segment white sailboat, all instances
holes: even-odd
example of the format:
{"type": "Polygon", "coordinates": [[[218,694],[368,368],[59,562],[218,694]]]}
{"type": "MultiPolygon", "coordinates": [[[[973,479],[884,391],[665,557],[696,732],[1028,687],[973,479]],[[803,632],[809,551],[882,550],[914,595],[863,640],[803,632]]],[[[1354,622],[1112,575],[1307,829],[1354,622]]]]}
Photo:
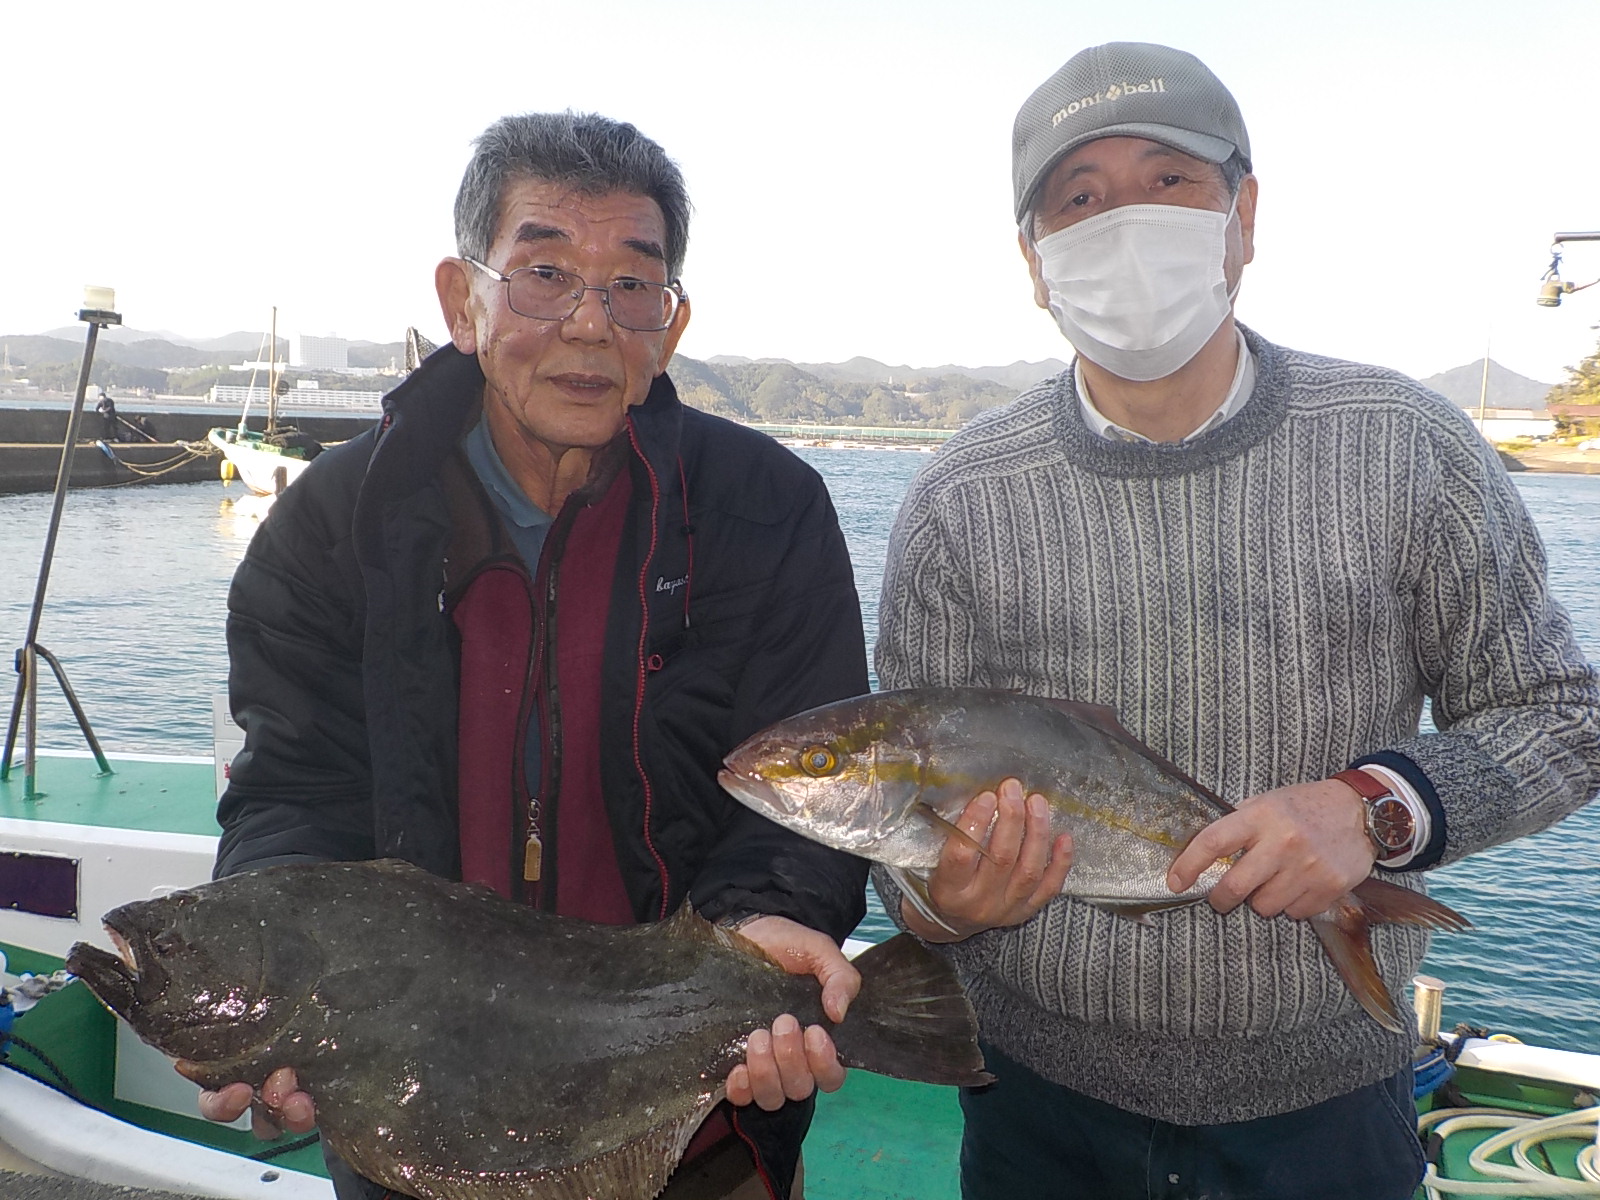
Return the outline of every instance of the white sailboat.
{"type": "Polygon", "coordinates": [[[319,442],[291,427],[279,425],[277,418],[278,374],[276,356],[276,310],[274,306],[269,341],[268,409],[265,430],[258,432],[247,428],[248,403],[237,427],[215,427],[208,432],[207,440],[223,454],[222,478],[226,481],[236,475],[253,493],[263,496],[275,496],[282,493],[305,469],[322,448],[319,442]]]}

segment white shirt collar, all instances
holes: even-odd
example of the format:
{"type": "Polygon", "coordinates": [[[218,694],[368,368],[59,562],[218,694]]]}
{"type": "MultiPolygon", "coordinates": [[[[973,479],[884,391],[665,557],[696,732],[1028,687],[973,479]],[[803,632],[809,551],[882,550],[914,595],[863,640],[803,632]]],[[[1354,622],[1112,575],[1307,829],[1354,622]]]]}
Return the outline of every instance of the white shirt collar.
{"type": "MultiPolygon", "coordinates": [[[[1254,359],[1242,332],[1235,327],[1239,353],[1234,377],[1229,390],[1218,409],[1194,431],[1181,440],[1185,443],[1194,440],[1223,424],[1243,408],[1252,393],[1256,371],[1254,359]]],[[[1084,418],[1091,429],[1100,436],[1114,441],[1152,443],[1153,439],[1118,425],[1102,414],[1094,405],[1081,369],[1081,359],[1074,359],[1074,383],[1084,418]]]]}

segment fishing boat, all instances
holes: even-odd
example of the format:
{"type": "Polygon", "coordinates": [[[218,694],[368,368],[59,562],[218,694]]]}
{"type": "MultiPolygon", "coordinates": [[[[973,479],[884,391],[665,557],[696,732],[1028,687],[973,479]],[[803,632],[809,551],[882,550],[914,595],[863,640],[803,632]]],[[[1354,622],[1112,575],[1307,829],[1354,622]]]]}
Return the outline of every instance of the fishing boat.
{"type": "MultiPolygon", "coordinates": [[[[69,944],[79,939],[109,947],[98,918],[117,905],[208,880],[219,834],[213,812],[239,737],[219,696],[214,705],[215,757],[113,755],[106,774],[91,754],[41,753],[31,799],[18,778],[0,782],[0,982],[14,998],[10,1014],[1,1005],[0,1046],[0,1166],[15,1165],[98,1181],[238,1200],[330,1200],[332,1193],[315,1138],[288,1136],[275,1143],[259,1143],[245,1127],[217,1126],[197,1116],[196,1089],[106,1011],[81,984],[59,975],[69,944]]],[[[1600,1162],[1596,1162],[1596,1119],[1600,1112],[1600,1055],[1521,1044],[1512,1038],[1432,1031],[1442,1007],[1436,986],[1424,982],[1417,999],[1424,1034],[1417,1060],[1421,1136],[1430,1142],[1430,1183],[1419,1195],[1600,1196],[1600,1162]]],[[[955,1200],[959,1193],[957,1170],[960,1118],[954,1089],[895,1081],[856,1070],[839,1093],[821,1097],[805,1151],[807,1196],[815,1200],[955,1200]]]]}
{"type": "MultiPolygon", "coordinates": [[[[266,421],[264,430],[256,431],[247,428],[248,400],[236,427],[215,427],[208,431],[207,441],[223,455],[222,476],[225,482],[236,476],[252,493],[262,496],[275,496],[282,493],[305,469],[322,448],[319,442],[291,426],[280,424],[277,411],[279,376],[276,355],[276,310],[274,306],[268,342],[269,356],[266,421]]],[[[253,389],[253,374],[247,396],[253,389]]]]}

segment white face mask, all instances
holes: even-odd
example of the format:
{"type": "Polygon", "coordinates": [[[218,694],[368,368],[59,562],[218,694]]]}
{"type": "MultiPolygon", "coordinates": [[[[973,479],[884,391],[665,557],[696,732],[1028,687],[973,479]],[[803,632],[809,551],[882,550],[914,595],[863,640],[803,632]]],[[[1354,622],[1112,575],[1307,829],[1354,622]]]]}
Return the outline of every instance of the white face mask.
{"type": "Polygon", "coordinates": [[[1081,355],[1123,379],[1142,381],[1164,378],[1187,364],[1223,323],[1232,307],[1224,272],[1227,230],[1236,211],[1237,197],[1227,214],[1175,205],[1127,205],[1090,218],[1042,238],[1037,243],[1041,275],[1049,291],[1050,309],[1064,335],[1081,355]]]}

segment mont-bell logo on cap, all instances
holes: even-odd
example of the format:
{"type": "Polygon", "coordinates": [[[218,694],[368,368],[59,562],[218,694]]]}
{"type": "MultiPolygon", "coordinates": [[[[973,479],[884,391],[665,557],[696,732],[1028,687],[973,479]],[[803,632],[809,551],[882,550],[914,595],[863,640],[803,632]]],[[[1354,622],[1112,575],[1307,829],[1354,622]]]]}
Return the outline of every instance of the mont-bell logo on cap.
{"type": "Polygon", "coordinates": [[[1123,97],[1143,93],[1165,93],[1164,77],[1156,77],[1144,82],[1134,84],[1126,82],[1111,85],[1104,90],[1071,102],[1053,114],[1050,121],[1053,127],[1081,111],[1096,104],[1114,101],[1123,97]]]}

